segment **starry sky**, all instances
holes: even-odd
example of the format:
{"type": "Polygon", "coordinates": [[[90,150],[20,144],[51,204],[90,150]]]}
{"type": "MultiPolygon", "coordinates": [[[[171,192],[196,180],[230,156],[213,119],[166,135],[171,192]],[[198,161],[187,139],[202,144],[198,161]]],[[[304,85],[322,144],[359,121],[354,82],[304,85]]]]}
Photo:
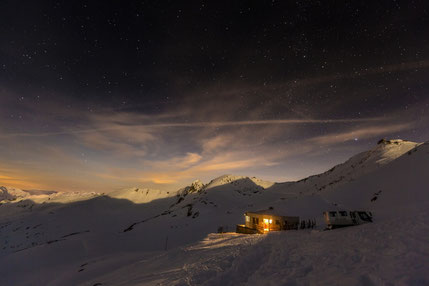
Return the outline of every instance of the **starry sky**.
{"type": "Polygon", "coordinates": [[[175,190],[199,178],[204,182],[223,174],[247,175],[274,181],[296,180],[325,170],[357,153],[373,147],[380,138],[400,138],[421,142],[429,140],[429,3],[424,1],[28,1],[2,0],[0,8],[0,184],[28,189],[44,189],[64,191],[108,191],[135,186],[175,190]]]}

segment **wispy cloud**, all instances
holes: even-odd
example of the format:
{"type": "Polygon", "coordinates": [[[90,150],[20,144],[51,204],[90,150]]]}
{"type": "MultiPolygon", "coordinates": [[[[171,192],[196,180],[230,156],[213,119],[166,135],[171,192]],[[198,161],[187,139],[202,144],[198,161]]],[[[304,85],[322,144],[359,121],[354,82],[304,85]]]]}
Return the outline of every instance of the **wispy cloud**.
{"type": "Polygon", "coordinates": [[[342,132],[337,132],[322,136],[319,136],[311,138],[307,141],[317,144],[332,144],[341,143],[346,141],[353,140],[356,138],[360,139],[364,139],[371,138],[375,136],[379,136],[380,137],[384,135],[405,130],[410,128],[413,124],[413,122],[407,122],[409,123],[388,124],[390,125],[369,126],[359,127],[355,129],[350,130],[346,130],[342,132]]]}
{"type": "Polygon", "coordinates": [[[406,62],[398,64],[385,65],[376,67],[358,68],[352,72],[346,72],[315,77],[311,77],[293,80],[281,85],[286,86],[292,86],[297,87],[297,85],[304,86],[324,83],[327,82],[331,82],[344,79],[351,79],[374,75],[389,73],[399,72],[403,71],[425,69],[429,68],[429,60],[423,60],[425,61],[406,62]]]}
{"type": "MultiPolygon", "coordinates": [[[[408,106],[405,111],[398,108],[378,113],[374,105],[375,112],[357,119],[356,112],[346,112],[344,106],[362,99],[346,93],[334,96],[324,106],[315,106],[311,104],[313,96],[330,97],[317,84],[344,78],[354,78],[391,72],[425,68],[429,67],[429,61],[362,69],[350,73],[274,83],[267,86],[227,83],[223,85],[198,88],[172,107],[164,109],[155,114],[117,110],[100,110],[94,113],[84,112],[80,108],[70,109],[50,103],[46,106],[38,105],[34,111],[31,105],[25,105],[25,115],[38,114],[39,118],[31,118],[29,126],[4,118],[8,107],[1,105],[3,120],[0,124],[0,155],[7,170],[0,169],[0,184],[8,184],[20,187],[79,190],[83,189],[104,190],[141,184],[150,187],[160,186],[171,190],[185,185],[195,178],[208,179],[226,173],[237,173],[249,175],[268,174],[275,178],[287,177],[285,166],[298,171],[291,177],[310,175],[306,158],[329,149],[344,148],[343,156],[350,156],[359,148],[368,148],[368,143],[359,146],[353,138],[373,140],[386,136],[402,136],[419,123],[420,129],[427,128],[427,109],[420,106],[408,106]],[[420,112],[419,119],[415,119],[416,109],[420,112]],[[340,118],[346,114],[351,117],[340,118]]],[[[325,162],[321,159],[318,164],[325,167],[325,162]]]]}
{"type": "MultiPolygon", "coordinates": [[[[73,135],[93,133],[98,133],[108,131],[116,131],[125,133],[127,129],[136,128],[160,128],[183,127],[211,127],[234,126],[265,125],[286,125],[309,124],[322,124],[345,123],[350,123],[374,121],[386,120],[386,118],[353,118],[349,119],[284,119],[262,120],[231,121],[218,121],[196,122],[183,122],[159,123],[139,124],[121,125],[99,128],[74,130],[70,130],[54,132],[34,133],[18,133],[0,134],[0,138],[23,137],[41,137],[63,135],[73,135]]],[[[149,139],[150,135],[146,134],[149,139]]],[[[135,133],[134,135],[139,135],[135,133]]]]}
{"type": "MultiPolygon", "coordinates": [[[[172,184],[186,181],[187,180],[198,178],[205,178],[209,175],[217,174],[217,175],[240,170],[250,169],[257,166],[260,167],[266,164],[274,164],[269,162],[262,154],[259,156],[255,156],[246,159],[242,158],[236,154],[219,155],[219,154],[205,160],[203,158],[197,163],[187,167],[183,168],[184,164],[178,161],[177,164],[171,164],[168,169],[162,169],[154,167],[152,171],[142,173],[141,181],[150,181],[159,184],[172,184]]],[[[165,165],[163,163],[159,164],[157,165],[165,165]]]]}
{"type": "MultiPolygon", "coordinates": [[[[84,188],[89,181],[95,191],[107,187],[125,187],[140,184],[150,187],[159,188],[176,189],[197,178],[204,179],[227,173],[253,174],[252,172],[263,169],[277,170],[277,166],[298,157],[320,150],[320,146],[331,146],[358,137],[362,139],[376,137],[408,128],[414,123],[389,123],[395,115],[378,118],[348,119],[311,119],[257,120],[235,121],[206,121],[175,123],[153,123],[160,118],[137,117],[130,113],[90,117],[86,129],[75,131],[54,132],[40,136],[32,136],[27,139],[32,141],[34,150],[38,150],[37,156],[30,150],[24,150],[18,145],[14,147],[23,157],[31,155],[33,162],[37,157],[43,168],[21,168],[28,178],[22,182],[14,181],[19,186],[25,184],[52,189],[54,185],[67,186],[71,189],[84,188]],[[43,145],[47,140],[56,139],[58,134],[70,136],[64,140],[74,144],[62,144],[55,147],[51,144],[43,145]],[[322,136],[310,137],[301,135],[310,130],[325,129],[326,126],[332,126],[322,136]],[[341,126],[340,130],[328,131],[337,126],[341,126]],[[49,170],[45,168],[49,165],[54,166],[49,170]],[[153,122],[140,123],[149,120],[153,122]],[[43,182],[38,179],[43,176],[43,182]],[[52,175],[45,174],[52,171],[52,175]]],[[[3,141],[22,142],[14,137],[8,137],[3,141]]],[[[1,182],[13,181],[5,178],[1,182]]]]}

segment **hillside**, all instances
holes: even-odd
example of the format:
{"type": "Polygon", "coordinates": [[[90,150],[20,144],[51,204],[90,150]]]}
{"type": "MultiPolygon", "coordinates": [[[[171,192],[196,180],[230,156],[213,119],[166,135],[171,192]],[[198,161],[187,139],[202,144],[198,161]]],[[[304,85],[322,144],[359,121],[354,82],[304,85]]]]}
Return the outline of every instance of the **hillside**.
{"type": "MultiPolygon", "coordinates": [[[[365,174],[370,173],[382,166],[389,163],[419,146],[422,143],[417,143],[405,140],[395,139],[397,140],[380,140],[375,148],[358,154],[352,157],[344,163],[338,165],[323,173],[305,178],[288,187],[288,191],[295,194],[310,193],[322,191],[344,183],[350,182],[357,179],[365,174]]],[[[281,191],[284,191],[283,182],[274,186],[281,191]]]]}
{"type": "Polygon", "coordinates": [[[159,199],[170,197],[175,195],[175,193],[171,193],[166,191],[150,189],[146,188],[133,188],[129,189],[125,189],[108,193],[108,197],[119,199],[125,199],[137,204],[146,203],[159,199]]]}
{"type": "MultiPolygon", "coordinates": [[[[235,285],[242,282],[261,281],[274,285],[283,278],[293,284],[306,284],[318,281],[328,284],[340,278],[355,284],[379,284],[397,281],[395,273],[403,275],[401,283],[423,285],[429,278],[422,269],[429,266],[424,258],[429,252],[421,237],[429,228],[425,218],[429,204],[428,184],[429,143],[420,144],[401,140],[381,142],[374,149],[360,154],[324,173],[296,182],[275,184],[254,178],[227,175],[217,178],[206,184],[198,181],[174,194],[136,189],[122,190],[108,196],[94,193],[82,194],[53,194],[30,198],[15,190],[18,198],[0,206],[0,265],[4,272],[0,277],[0,284],[73,285],[94,285],[143,284],[182,285],[217,284],[235,285]],[[297,215],[304,219],[317,218],[318,230],[254,235],[211,234],[220,227],[232,231],[237,223],[243,223],[243,213],[248,210],[265,209],[269,207],[284,214],[297,215]],[[323,232],[322,211],[336,209],[365,209],[374,212],[375,224],[327,232],[323,232]],[[353,268],[361,270],[354,277],[346,274],[353,268]],[[240,280],[244,273],[249,280],[240,280]],[[403,223],[398,226],[398,215],[403,223]]],[[[9,198],[10,193],[2,188],[4,196],[9,198]]]]}

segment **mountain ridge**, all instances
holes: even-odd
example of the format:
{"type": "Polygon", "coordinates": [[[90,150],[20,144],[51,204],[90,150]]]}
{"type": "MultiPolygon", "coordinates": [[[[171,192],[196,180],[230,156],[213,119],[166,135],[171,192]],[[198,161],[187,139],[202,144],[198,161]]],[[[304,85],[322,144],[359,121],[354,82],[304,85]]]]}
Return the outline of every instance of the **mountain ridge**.
{"type": "Polygon", "coordinates": [[[160,199],[174,196],[183,197],[191,193],[199,193],[219,186],[231,184],[234,185],[241,184],[237,187],[244,189],[255,188],[255,192],[270,188],[275,189],[281,189],[292,186],[296,193],[305,193],[300,189],[305,188],[307,192],[321,191],[335,184],[342,183],[346,181],[354,180],[367,173],[381,166],[389,163],[424,143],[418,143],[406,140],[398,139],[390,139],[392,140],[381,139],[374,148],[360,153],[353,156],[344,162],[336,165],[330,169],[319,174],[312,175],[296,181],[280,182],[272,182],[253,177],[228,174],[222,175],[211,180],[209,183],[205,184],[199,180],[196,180],[189,185],[173,192],[146,188],[139,188],[135,187],[122,189],[106,193],[86,192],[65,192],[34,190],[23,190],[12,187],[0,186],[0,202],[5,203],[28,199],[41,203],[50,201],[51,202],[72,202],[99,196],[107,195],[113,198],[127,199],[135,203],[146,203],[156,199],[160,199]]]}

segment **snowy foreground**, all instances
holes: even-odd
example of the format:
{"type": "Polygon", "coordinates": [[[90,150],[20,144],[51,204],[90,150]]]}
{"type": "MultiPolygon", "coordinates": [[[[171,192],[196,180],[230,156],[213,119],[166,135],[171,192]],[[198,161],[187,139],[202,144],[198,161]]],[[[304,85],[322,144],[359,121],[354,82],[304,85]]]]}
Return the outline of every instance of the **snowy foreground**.
{"type": "MultiPolygon", "coordinates": [[[[429,249],[428,236],[429,232],[428,211],[418,216],[405,218],[403,226],[399,227],[396,219],[380,223],[333,231],[293,231],[289,233],[279,232],[266,235],[241,235],[233,233],[223,234],[211,234],[201,242],[174,250],[147,255],[141,255],[138,260],[118,269],[105,269],[105,274],[83,285],[93,285],[102,281],[107,285],[238,285],[246,284],[259,285],[428,285],[429,281],[428,269],[429,249]]],[[[100,271],[97,267],[88,265],[88,270],[100,271]]]]}
{"type": "Polygon", "coordinates": [[[63,193],[21,190],[2,187],[0,191],[0,258],[0,285],[323,285],[429,285],[429,143],[420,144],[401,140],[391,140],[377,145],[374,149],[360,154],[326,172],[297,182],[273,183],[254,178],[225,175],[205,184],[198,181],[174,194],[145,189],[128,189],[106,195],[94,193],[63,193]],[[243,223],[243,213],[248,210],[266,209],[270,207],[285,215],[298,215],[303,219],[317,219],[317,229],[270,233],[265,235],[215,234],[218,227],[233,230],[236,223],[243,223]],[[341,210],[368,210],[373,212],[374,223],[324,232],[322,211],[341,210]]]}

